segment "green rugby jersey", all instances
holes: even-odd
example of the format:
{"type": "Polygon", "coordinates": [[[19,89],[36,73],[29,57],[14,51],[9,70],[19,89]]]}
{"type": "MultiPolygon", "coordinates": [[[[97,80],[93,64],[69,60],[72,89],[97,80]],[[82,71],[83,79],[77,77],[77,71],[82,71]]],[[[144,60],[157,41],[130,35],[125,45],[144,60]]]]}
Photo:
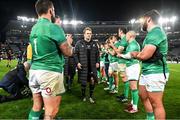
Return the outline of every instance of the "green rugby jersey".
{"type": "MultiPolygon", "coordinates": [[[[124,47],[124,49],[121,54],[124,54],[128,45],[128,43],[126,39],[126,36],[123,36],[120,41],[120,43],[118,47],[120,46],[124,47]]],[[[118,63],[121,64],[126,64],[126,61],[128,60],[121,58],[119,58],[118,63]]]]}
{"type": "Polygon", "coordinates": [[[37,22],[33,27],[30,36],[30,42],[32,46],[32,55],[33,53],[32,60],[32,64],[31,69],[36,70],[46,70],[58,72],[62,72],[63,71],[64,59],[63,55],[60,53],[59,46],[62,43],[66,40],[65,35],[63,29],[59,26],[50,22],[48,19],[44,18],[39,18],[37,22]]]}
{"type": "MultiPolygon", "coordinates": [[[[117,62],[118,58],[117,57],[112,55],[111,55],[109,52],[108,57],[110,63],[117,62]]],[[[111,51],[113,51],[113,49],[111,48],[108,49],[111,51]]]]}
{"type": "MultiPolygon", "coordinates": [[[[144,49],[145,45],[150,45],[148,44],[156,46],[156,48],[158,48],[160,52],[161,53],[162,53],[164,57],[163,56],[163,60],[165,64],[165,72],[169,72],[168,71],[166,60],[166,56],[168,51],[168,46],[167,37],[165,33],[160,27],[157,26],[155,27],[147,33],[147,34],[143,43],[143,47],[144,49]]],[[[163,64],[161,60],[158,60],[158,61],[151,63],[145,62],[147,61],[142,61],[142,74],[152,74],[163,73],[163,64]]]]}
{"type": "Polygon", "coordinates": [[[120,46],[124,47],[124,49],[122,53],[122,54],[126,52],[125,51],[128,45],[128,43],[126,39],[126,36],[123,36],[120,41],[120,46]]]}
{"type": "MultiPolygon", "coordinates": [[[[129,53],[130,52],[136,51],[139,52],[140,50],[140,46],[136,40],[132,40],[128,45],[126,49],[125,54],[129,53]]],[[[131,59],[127,59],[126,63],[127,67],[128,67],[135,64],[139,63],[139,60],[133,58],[131,59]]]]}
{"type": "Polygon", "coordinates": [[[114,44],[114,45],[117,49],[120,45],[120,41],[116,41],[114,44]]]}

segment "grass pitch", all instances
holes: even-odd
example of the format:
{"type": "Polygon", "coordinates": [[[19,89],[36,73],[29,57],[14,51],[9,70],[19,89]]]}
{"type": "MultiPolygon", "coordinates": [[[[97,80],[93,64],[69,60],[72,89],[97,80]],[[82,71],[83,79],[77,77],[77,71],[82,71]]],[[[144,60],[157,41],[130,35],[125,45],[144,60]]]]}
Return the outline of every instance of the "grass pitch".
{"type": "MultiPolygon", "coordinates": [[[[77,82],[77,77],[75,77],[73,84],[72,90],[71,92],[67,92],[63,95],[62,100],[62,101],[58,115],[59,116],[64,119],[145,119],[146,115],[143,106],[139,100],[139,112],[136,114],[129,114],[125,112],[124,113],[124,109],[125,105],[117,101],[116,100],[116,95],[112,95],[102,89],[107,86],[103,85],[105,84],[98,84],[95,89],[95,93],[94,96],[96,99],[96,104],[90,104],[89,101],[84,102],[80,99],[81,97],[80,85],[77,82]]],[[[180,64],[169,64],[170,72],[170,76],[169,80],[165,89],[164,100],[164,105],[166,110],[167,118],[168,119],[180,119],[180,77],[179,79],[180,71],[180,64]]],[[[27,119],[28,117],[29,112],[32,106],[32,99],[30,98],[20,100],[3,103],[0,103],[0,119],[27,119]]],[[[6,62],[8,61],[1,61],[0,64],[0,79],[4,76],[6,72],[10,70],[11,69],[6,67],[6,62]]],[[[122,93],[123,87],[122,82],[120,82],[119,91],[119,93],[122,93]]],[[[16,67],[17,61],[12,61],[12,67],[16,67]]],[[[1,89],[0,89],[0,94],[8,94],[1,89]]],[[[88,94],[88,89],[87,92],[88,94]]]]}

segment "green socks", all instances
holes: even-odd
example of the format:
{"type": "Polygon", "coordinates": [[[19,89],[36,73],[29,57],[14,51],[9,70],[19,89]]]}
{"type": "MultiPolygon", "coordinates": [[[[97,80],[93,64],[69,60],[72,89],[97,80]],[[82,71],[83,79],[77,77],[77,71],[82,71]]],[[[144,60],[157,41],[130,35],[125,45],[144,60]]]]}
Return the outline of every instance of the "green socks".
{"type": "Polygon", "coordinates": [[[106,81],[106,77],[102,77],[102,81],[106,81]]]}
{"type": "Polygon", "coordinates": [[[147,112],[147,116],[146,119],[149,120],[155,120],[154,113],[152,112],[147,112]]]}
{"type": "Polygon", "coordinates": [[[41,116],[42,111],[33,111],[32,108],[29,114],[28,119],[29,120],[39,120],[40,114],[41,116]]]}
{"type": "Polygon", "coordinates": [[[97,74],[98,78],[101,78],[101,75],[100,70],[97,70],[97,74]]]}
{"type": "Polygon", "coordinates": [[[109,78],[109,89],[112,90],[112,87],[114,83],[114,79],[111,75],[109,78]]]}
{"type": "Polygon", "coordinates": [[[132,90],[131,92],[133,103],[133,108],[137,110],[138,101],[139,99],[138,90],[136,89],[137,90],[132,90]]]}
{"type": "Polygon", "coordinates": [[[127,82],[124,82],[124,94],[125,98],[128,98],[129,90],[129,81],[125,81],[127,82]]]}

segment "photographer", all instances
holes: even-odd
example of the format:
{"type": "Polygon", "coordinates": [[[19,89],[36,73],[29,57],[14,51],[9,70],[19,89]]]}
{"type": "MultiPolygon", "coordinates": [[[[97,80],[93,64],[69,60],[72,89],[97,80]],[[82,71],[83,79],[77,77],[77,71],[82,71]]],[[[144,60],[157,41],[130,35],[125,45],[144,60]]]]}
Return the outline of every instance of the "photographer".
{"type": "Polygon", "coordinates": [[[4,88],[2,89],[4,90],[10,94],[9,96],[1,96],[0,94],[0,102],[4,102],[14,100],[16,100],[24,97],[30,95],[30,90],[28,86],[28,78],[27,80],[26,75],[29,69],[30,65],[26,62],[23,64],[18,64],[16,68],[12,70],[5,74],[5,75],[0,82],[0,88],[4,88]],[[23,92],[27,92],[28,93],[23,93],[23,92]]]}

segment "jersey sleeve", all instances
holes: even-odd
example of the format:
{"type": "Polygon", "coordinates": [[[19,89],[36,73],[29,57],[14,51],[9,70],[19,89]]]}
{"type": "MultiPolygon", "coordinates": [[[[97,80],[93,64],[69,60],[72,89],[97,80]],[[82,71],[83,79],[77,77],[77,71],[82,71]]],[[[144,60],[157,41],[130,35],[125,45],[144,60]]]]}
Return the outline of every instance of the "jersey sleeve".
{"type": "Polygon", "coordinates": [[[147,38],[146,39],[145,45],[149,45],[148,44],[156,46],[156,47],[159,46],[159,45],[162,40],[163,39],[159,39],[161,38],[157,35],[153,34],[154,35],[150,36],[147,38]]]}
{"type": "Polygon", "coordinates": [[[119,46],[126,48],[128,44],[127,43],[126,38],[124,38],[120,40],[120,42],[119,46]]]}
{"type": "Polygon", "coordinates": [[[139,52],[138,47],[139,46],[131,45],[130,44],[128,52],[132,52],[135,51],[139,52]]]}
{"type": "Polygon", "coordinates": [[[50,37],[58,43],[58,45],[59,45],[66,41],[66,39],[65,34],[63,30],[60,26],[53,24],[53,26],[52,24],[50,28],[51,34],[50,32],[50,37]]]}

